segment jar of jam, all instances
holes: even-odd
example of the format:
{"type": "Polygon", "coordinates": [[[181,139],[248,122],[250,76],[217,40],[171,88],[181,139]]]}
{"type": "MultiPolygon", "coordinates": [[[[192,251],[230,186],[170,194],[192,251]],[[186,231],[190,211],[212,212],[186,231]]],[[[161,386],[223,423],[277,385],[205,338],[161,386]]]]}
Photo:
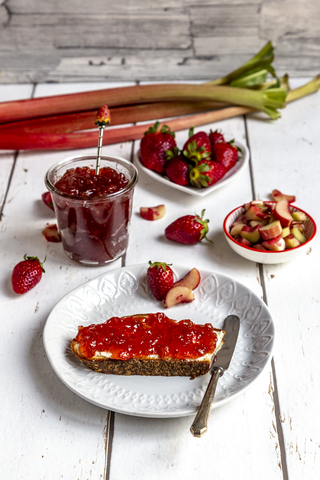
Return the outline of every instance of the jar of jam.
{"type": "Polygon", "coordinates": [[[88,156],[74,156],[63,160],[52,166],[46,174],[45,181],[47,188],[51,192],[53,204],[57,219],[57,224],[60,231],[64,250],[68,257],[76,262],[90,266],[106,264],[115,260],[125,253],[128,243],[129,228],[132,212],[133,190],[139,176],[134,165],[121,157],[101,156],[99,175],[95,173],[96,158],[93,154],[88,156]]]}

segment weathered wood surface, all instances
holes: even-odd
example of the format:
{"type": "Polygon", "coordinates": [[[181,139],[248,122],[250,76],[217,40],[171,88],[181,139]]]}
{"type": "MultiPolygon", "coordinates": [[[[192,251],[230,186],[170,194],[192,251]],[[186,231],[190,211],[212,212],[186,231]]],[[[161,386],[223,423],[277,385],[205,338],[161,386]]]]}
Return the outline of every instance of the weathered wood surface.
{"type": "Polygon", "coordinates": [[[85,2],[81,0],[44,2],[40,0],[0,0],[0,83],[96,81],[204,79],[215,78],[227,73],[246,60],[268,41],[272,40],[276,48],[277,57],[275,65],[279,74],[288,73],[292,76],[314,75],[320,72],[320,4],[318,0],[310,0],[307,4],[302,0],[269,1],[261,0],[229,0],[222,2],[215,0],[162,0],[155,2],[139,0],[133,2],[129,0],[85,2]]]}
{"type": "MultiPolygon", "coordinates": [[[[317,153],[320,149],[318,126],[320,98],[319,93],[289,105],[282,113],[282,118],[276,122],[262,121],[255,115],[227,120],[206,128],[220,128],[230,137],[250,143],[251,164],[229,185],[202,199],[186,196],[175,190],[157,184],[141,171],[135,194],[130,241],[126,257],[107,267],[96,268],[78,267],[64,255],[59,244],[47,244],[40,234],[45,222],[54,222],[54,214],[39,200],[44,188],[43,178],[48,166],[65,157],[66,152],[0,152],[0,261],[0,283],[1,325],[0,348],[2,362],[0,406],[1,427],[0,448],[1,478],[19,480],[54,480],[66,478],[84,480],[143,480],[213,478],[217,480],[233,479],[286,480],[317,479],[320,466],[320,418],[317,411],[320,386],[318,373],[319,357],[319,234],[316,238],[311,251],[291,263],[262,267],[239,256],[230,249],[223,236],[222,221],[228,211],[253,197],[267,198],[274,187],[297,196],[297,205],[309,212],[320,225],[318,186],[320,182],[317,153]],[[141,418],[111,413],[89,403],[70,391],[54,373],[44,352],[42,333],[48,313],[64,295],[88,280],[110,269],[155,259],[154,254],[171,263],[184,263],[228,275],[244,284],[267,301],[275,322],[276,342],[273,361],[249,390],[212,413],[208,433],[201,439],[195,439],[189,434],[190,418],[164,419],[141,418]],[[198,212],[205,207],[214,245],[202,244],[189,247],[163,241],[161,237],[165,226],[179,215],[198,212]],[[25,295],[17,296],[11,290],[10,279],[11,270],[25,252],[47,255],[45,276],[39,285],[25,295]],[[138,216],[139,207],[166,203],[167,216],[158,222],[145,222],[138,216]]],[[[42,84],[35,87],[34,95],[41,96],[98,88],[104,84],[42,84]]],[[[30,85],[1,85],[0,98],[27,98],[33,93],[30,85]]],[[[132,161],[140,142],[104,146],[106,153],[120,155],[132,161]]],[[[178,132],[177,139],[181,145],[188,132],[178,132]]]]}

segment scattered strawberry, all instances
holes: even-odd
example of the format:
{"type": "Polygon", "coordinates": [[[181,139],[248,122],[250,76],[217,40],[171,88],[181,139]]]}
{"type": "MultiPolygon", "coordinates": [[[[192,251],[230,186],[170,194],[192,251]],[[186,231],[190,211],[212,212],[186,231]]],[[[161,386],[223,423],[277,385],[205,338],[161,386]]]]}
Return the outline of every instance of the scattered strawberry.
{"type": "Polygon", "coordinates": [[[50,192],[46,192],[42,194],[42,199],[45,204],[50,208],[53,210],[54,210],[52,199],[51,193],[50,192]]]}
{"type": "Polygon", "coordinates": [[[216,162],[209,160],[203,160],[199,161],[197,165],[191,169],[189,176],[191,184],[198,188],[205,188],[210,186],[214,184],[220,180],[225,174],[227,170],[221,163],[216,162]]]}
{"type": "Polygon", "coordinates": [[[150,127],[148,131],[145,132],[144,136],[141,140],[140,147],[140,156],[142,164],[147,168],[155,171],[159,173],[163,173],[165,164],[167,159],[167,151],[172,149],[176,146],[175,137],[174,139],[175,134],[164,124],[158,132],[159,122],[156,122],[153,127],[150,127]]]}
{"type": "Polygon", "coordinates": [[[149,261],[149,267],[147,271],[147,281],[152,293],[157,300],[163,300],[165,297],[167,292],[172,288],[173,284],[174,278],[172,270],[168,264],[161,262],[153,262],[149,261]]]}
{"type": "Polygon", "coordinates": [[[189,185],[189,164],[185,157],[181,156],[177,147],[172,151],[167,151],[167,161],[165,165],[165,173],[169,178],[173,182],[180,185],[189,185]]]}
{"type": "Polygon", "coordinates": [[[211,145],[209,137],[206,133],[202,131],[195,134],[192,132],[194,131],[193,127],[189,131],[189,139],[185,143],[183,149],[183,155],[191,160],[195,162],[205,159],[210,159],[211,155],[211,145]]]}
{"type": "Polygon", "coordinates": [[[238,159],[238,148],[233,145],[232,142],[221,142],[214,145],[212,149],[212,160],[216,161],[222,164],[226,169],[226,171],[230,170],[236,163],[238,159]]]}
{"type": "Polygon", "coordinates": [[[208,225],[209,220],[203,220],[205,210],[202,210],[200,218],[198,215],[188,215],[180,217],[168,226],[165,230],[165,235],[167,239],[178,242],[184,244],[195,244],[199,242],[204,238],[209,241],[206,236],[209,230],[208,225]]]}
{"type": "Polygon", "coordinates": [[[61,236],[59,232],[56,224],[51,224],[50,226],[48,223],[42,232],[43,235],[48,242],[52,242],[56,243],[61,242],[61,236]]]}
{"type": "Polygon", "coordinates": [[[11,280],[13,289],[17,294],[21,294],[25,293],[37,285],[40,281],[42,277],[42,273],[46,271],[43,268],[43,264],[46,259],[41,263],[37,257],[30,257],[24,254],[24,260],[20,262],[14,267],[11,280]]]}
{"type": "Polygon", "coordinates": [[[225,139],[222,133],[217,130],[213,132],[212,129],[209,134],[210,144],[211,142],[211,148],[215,143],[225,142],[225,139]]]}

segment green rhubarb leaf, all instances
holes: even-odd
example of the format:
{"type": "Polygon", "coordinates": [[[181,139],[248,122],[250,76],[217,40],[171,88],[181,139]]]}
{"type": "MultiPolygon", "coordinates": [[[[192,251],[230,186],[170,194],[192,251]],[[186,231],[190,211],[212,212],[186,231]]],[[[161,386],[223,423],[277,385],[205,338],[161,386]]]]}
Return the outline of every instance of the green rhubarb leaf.
{"type": "Polygon", "coordinates": [[[274,48],[270,40],[259,52],[248,61],[241,66],[237,69],[230,73],[226,76],[216,80],[209,82],[209,83],[217,85],[229,85],[233,82],[251,72],[255,69],[259,69],[262,71],[267,70],[272,76],[277,77],[274,69],[271,65],[274,59],[274,48]]]}

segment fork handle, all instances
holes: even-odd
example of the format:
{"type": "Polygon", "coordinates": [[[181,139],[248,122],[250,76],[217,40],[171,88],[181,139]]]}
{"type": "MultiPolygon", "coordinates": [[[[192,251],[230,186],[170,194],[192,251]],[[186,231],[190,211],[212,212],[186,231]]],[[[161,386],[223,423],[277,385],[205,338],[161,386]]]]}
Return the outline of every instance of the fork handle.
{"type": "Polygon", "coordinates": [[[207,431],[207,426],[208,420],[216,389],[219,377],[225,373],[223,369],[218,367],[213,370],[210,380],[203,398],[196,416],[190,428],[192,435],[199,438],[207,431]]]}

